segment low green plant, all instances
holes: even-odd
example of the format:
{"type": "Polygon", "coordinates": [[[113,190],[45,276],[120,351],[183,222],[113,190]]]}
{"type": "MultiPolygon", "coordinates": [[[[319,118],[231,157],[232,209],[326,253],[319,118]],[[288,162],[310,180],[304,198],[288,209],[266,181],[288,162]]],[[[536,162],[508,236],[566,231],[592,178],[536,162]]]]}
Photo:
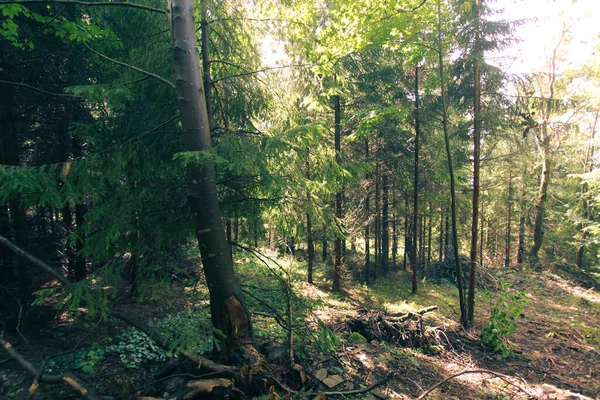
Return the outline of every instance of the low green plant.
{"type": "Polygon", "coordinates": [[[120,359],[127,368],[135,369],[147,363],[154,362],[161,362],[166,360],[168,356],[163,349],[155,345],[153,341],[148,336],[132,327],[125,330],[116,336],[118,344],[109,345],[105,347],[105,353],[114,353],[119,354],[120,359]]]}
{"type": "MultiPolygon", "coordinates": [[[[504,358],[513,355],[516,347],[507,339],[518,327],[516,319],[521,313],[525,305],[525,292],[519,292],[516,293],[511,291],[511,285],[500,279],[498,287],[498,298],[491,307],[491,314],[488,322],[482,331],[480,338],[482,343],[489,348],[497,352],[501,353],[504,358]]],[[[492,293],[488,292],[484,295],[491,299],[492,293]]]]}
{"type": "Polygon", "coordinates": [[[348,338],[349,341],[354,342],[363,342],[365,343],[369,341],[364,337],[364,336],[357,332],[352,332],[350,336],[348,338]]]}

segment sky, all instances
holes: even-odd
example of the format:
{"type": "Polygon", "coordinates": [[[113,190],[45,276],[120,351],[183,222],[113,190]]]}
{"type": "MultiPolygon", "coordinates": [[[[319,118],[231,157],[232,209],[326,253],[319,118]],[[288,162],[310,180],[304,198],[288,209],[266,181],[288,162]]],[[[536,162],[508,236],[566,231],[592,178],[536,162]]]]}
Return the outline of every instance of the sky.
{"type": "Polygon", "coordinates": [[[503,9],[503,13],[496,18],[510,21],[526,19],[528,21],[517,29],[516,34],[523,40],[500,53],[490,55],[490,61],[500,66],[509,73],[522,73],[542,71],[546,71],[553,50],[559,42],[564,25],[569,32],[570,40],[561,44],[559,51],[564,58],[563,68],[575,68],[594,54],[595,48],[599,41],[600,27],[600,0],[496,0],[488,2],[491,7],[497,9],[503,9]]]}
{"type": "MultiPolygon", "coordinates": [[[[522,40],[511,47],[500,52],[488,55],[488,62],[498,65],[508,73],[517,74],[533,72],[546,71],[553,49],[557,46],[564,26],[568,29],[570,40],[562,43],[559,49],[565,60],[561,68],[575,68],[582,63],[594,53],[596,47],[600,41],[600,0],[488,0],[488,5],[492,8],[502,12],[494,18],[511,21],[520,20],[527,20],[516,31],[517,36],[522,40]]],[[[280,65],[288,63],[283,43],[275,40],[270,36],[262,40],[263,63],[268,66],[280,65]]]]}

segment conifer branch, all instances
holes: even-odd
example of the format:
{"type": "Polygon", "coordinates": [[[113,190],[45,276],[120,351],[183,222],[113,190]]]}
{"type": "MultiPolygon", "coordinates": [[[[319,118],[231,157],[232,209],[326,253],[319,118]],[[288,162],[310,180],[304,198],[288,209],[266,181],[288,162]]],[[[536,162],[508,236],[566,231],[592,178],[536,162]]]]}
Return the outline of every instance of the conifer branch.
{"type": "Polygon", "coordinates": [[[71,4],[87,6],[116,6],[133,8],[148,11],[164,14],[166,14],[167,10],[132,3],[110,2],[91,2],[76,0],[0,0],[0,5],[7,4],[19,4],[23,5],[32,4],[44,4],[48,3],[71,4]]]}
{"type": "Polygon", "coordinates": [[[111,62],[118,65],[127,67],[141,73],[158,80],[174,89],[175,89],[175,84],[164,78],[158,75],[127,63],[116,60],[105,55],[93,49],[86,43],[82,42],[84,46],[98,56],[111,62]]]}
{"type": "Polygon", "coordinates": [[[61,97],[76,98],[82,98],[79,96],[73,95],[65,93],[56,93],[52,92],[23,83],[10,81],[0,80],[0,83],[16,86],[23,87],[31,90],[50,95],[51,96],[61,97]]]}

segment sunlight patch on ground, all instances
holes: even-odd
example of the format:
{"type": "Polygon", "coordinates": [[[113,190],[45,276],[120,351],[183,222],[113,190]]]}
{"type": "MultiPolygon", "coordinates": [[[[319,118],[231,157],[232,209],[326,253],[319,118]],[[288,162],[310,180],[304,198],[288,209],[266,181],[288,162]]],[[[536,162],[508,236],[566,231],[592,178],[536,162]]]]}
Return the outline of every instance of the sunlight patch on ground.
{"type": "Polygon", "coordinates": [[[600,304],[600,294],[595,291],[595,288],[586,289],[579,286],[577,286],[555,274],[548,274],[550,284],[557,286],[566,292],[576,297],[581,298],[593,303],[600,304]]]}

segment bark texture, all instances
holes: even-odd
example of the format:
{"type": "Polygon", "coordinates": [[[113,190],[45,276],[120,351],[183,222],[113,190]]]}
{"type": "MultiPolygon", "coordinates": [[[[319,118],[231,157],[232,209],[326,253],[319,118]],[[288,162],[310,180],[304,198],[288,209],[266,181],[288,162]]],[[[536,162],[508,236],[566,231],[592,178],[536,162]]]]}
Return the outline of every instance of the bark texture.
{"type": "MultiPolygon", "coordinates": [[[[189,161],[186,167],[186,180],[188,204],[191,210],[210,296],[211,319],[214,327],[224,333],[227,338],[221,338],[220,354],[227,356],[240,349],[247,349],[254,339],[250,316],[244,302],[240,286],[234,271],[231,252],[224,232],[216,189],[215,169],[211,160],[201,156],[200,160],[189,161]]],[[[174,65],[176,77],[176,90],[184,136],[185,149],[189,152],[201,152],[211,148],[209,119],[199,65],[199,56],[196,44],[196,30],[191,0],[171,0],[169,6],[172,24],[174,65]]]]}

